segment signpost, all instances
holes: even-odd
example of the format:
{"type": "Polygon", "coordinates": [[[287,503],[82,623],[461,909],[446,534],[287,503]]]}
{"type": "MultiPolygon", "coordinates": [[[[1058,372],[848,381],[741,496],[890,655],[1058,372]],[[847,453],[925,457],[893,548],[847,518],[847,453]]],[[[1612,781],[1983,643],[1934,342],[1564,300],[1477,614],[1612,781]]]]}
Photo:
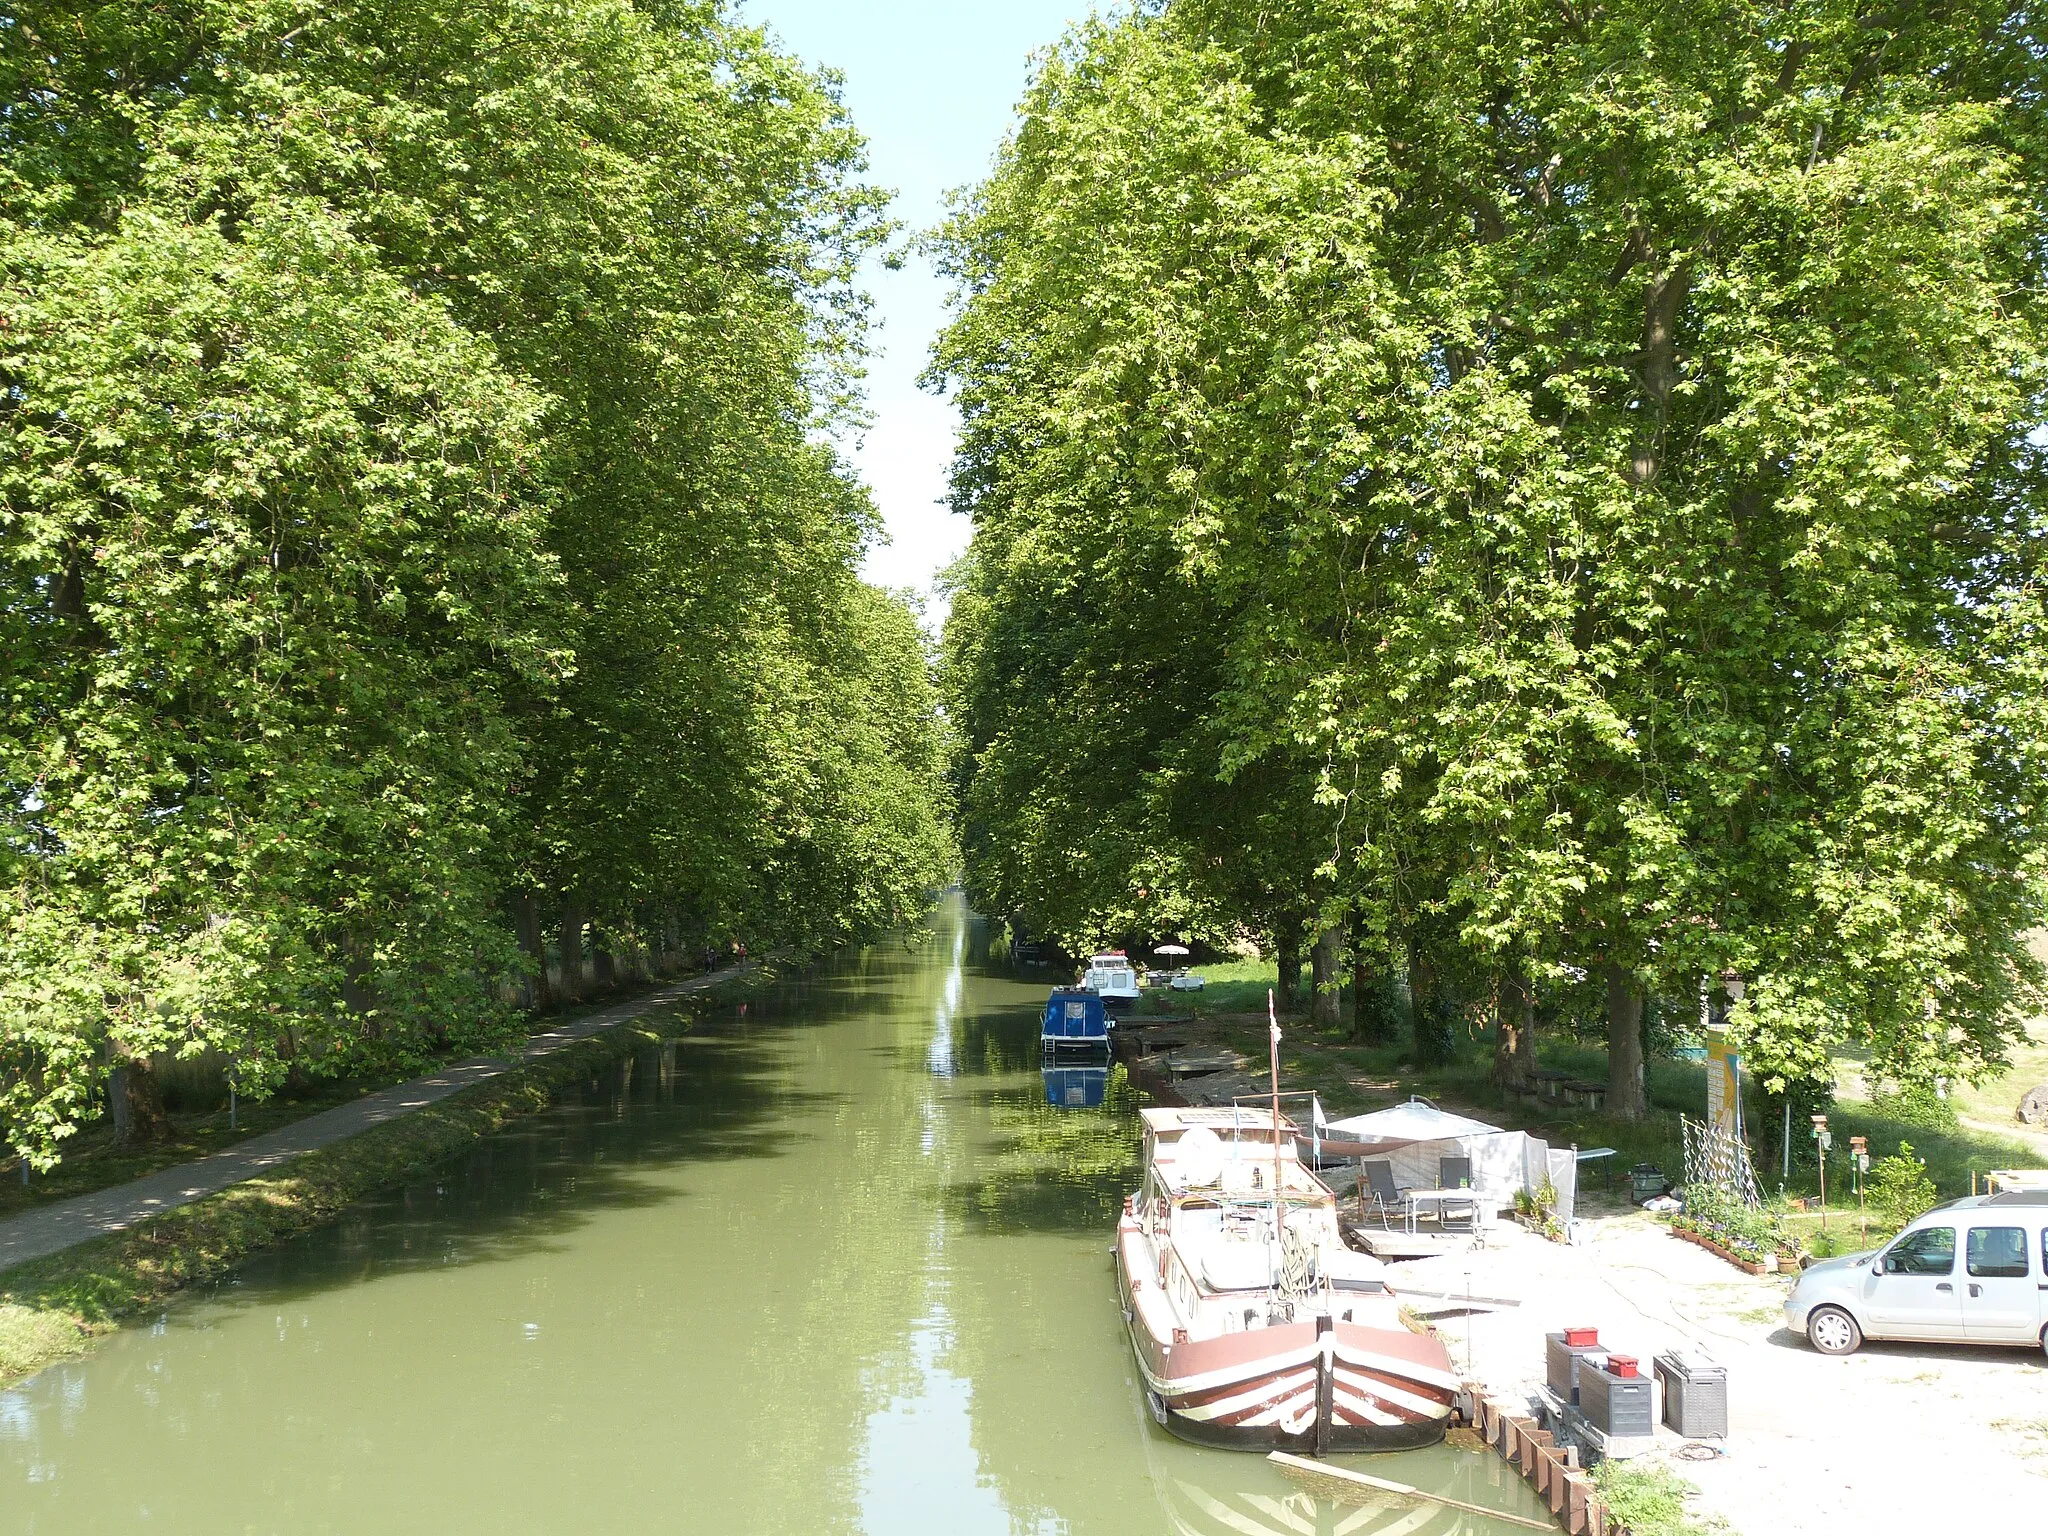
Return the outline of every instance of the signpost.
{"type": "Polygon", "coordinates": [[[1859,1226],[1862,1240],[1867,1246],[1868,1230],[1862,1177],[1869,1169],[1869,1159],[1866,1137],[1858,1135],[1850,1138],[1852,1162],[1859,1208],[1859,1226]]]}
{"type": "Polygon", "coordinates": [[[1708,1122],[1715,1130],[1738,1140],[1743,1138],[1742,1102],[1739,1053],[1731,1049],[1725,1030],[1711,1027],[1707,1032],[1707,1054],[1708,1122]]]}
{"type": "Polygon", "coordinates": [[[1825,1233],[1827,1226],[1827,1214],[1825,1180],[1826,1155],[1832,1143],[1826,1114],[1816,1114],[1812,1117],[1813,1133],[1818,1149],[1819,1182],[1821,1213],[1821,1230],[1825,1233]]]}

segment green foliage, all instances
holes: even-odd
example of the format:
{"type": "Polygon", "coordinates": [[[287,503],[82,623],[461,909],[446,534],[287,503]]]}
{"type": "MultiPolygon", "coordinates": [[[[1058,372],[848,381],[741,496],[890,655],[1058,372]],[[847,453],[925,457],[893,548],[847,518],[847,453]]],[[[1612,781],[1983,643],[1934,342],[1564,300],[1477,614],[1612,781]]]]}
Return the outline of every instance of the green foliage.
{"type": "Polygon", "coordinates": [[[1614,1519],[1634,1536],[1701,1536],[1715,1528],[1692,1518],[1686,1511],[1686,1500],[1698,1490],[1664,1465],[1639,1461],[1617,1461],[1608,1457],[1594,1468],[1594,1479],[1614,1519]]]}
{"type": "Polygon", "coordinates": [[[1731,967],[1750,979],[1731,1021],[1749,1072],[1773,1083],[1824,1075],[1831,1045],[1854,1040],[1899,1081],[1964,1076],[2002,1057],[2043,980],[2018,936],[2041,921],[2048,656],[2039,582],[2042,186],[2048,184],[2032,24],[1997,0],[1934,8],[1606,5],[1181,1],[1079,26],[1045,62],[991,177],[963,201],[939,243],[961,300],[935,364],[966,416],[953,493],[975,524],[944,647],[969,879],[978,900],[1055,935],[1356,923],[1361,947],[1458,975],[1520,969],[1548,988],[1601,986],[1610,966],[1673,998],[1731,967]]]}
{"type": "Polygon", "coordinates": [[[817,947],[903,920],[950,868],[943,739],[923,636],[908,606],[854,576],[874,513],[827,442],[853,409],[864,313],[851,273],[886,231],[835,90],[712,4],[418,0],[304,12],[261,0],[86,8],[35,0],[0,32],[10,110],[0,155],[0,693],[0,1123],[39,1166],[97,1106],[109,1066],[214,1049],[258,1095],[292,1069],[381,1073],[509,1038],[516,985],[541,965],[534,932],[521,952],[510,911],[565,910],[573,947],[678,949],[682,933],[817,947]]]}
{"type": "Polygon", "coordinates": [[[1380,1045],[1392,1041],[1399,1033],[1403,1010],[1396,986],[1391,978],[1383,975],[1375,975],[1357,997],[1357,1009],[1352,1028],[1353,1038],[1367,1044],[1380,1045]]]}
{"type": "Polygon", "coordinates": [[[1739,1256],[1760,1264],[1786,1240],[1781,1215],[1768,1209],[1751,1207],[1726,1190],[1714,1185],[1692,1185],[1684,1190],[1684,1210],[1672,1219],[1674,1225],[1710,1238],[1739,1256]]]}
{"type": "Polygon", "coordinates": [[[1425,1069],[1447,1065],[1455,1059],[1461,1021],[1460,1013],[1453,1001],[1439,992],[1420,1002],[1414,1010],[1414,1056],[1417,1065],[1425,1069]]]}
{"type": "Polygon", "coordinates": [[[1890,1226],[1902,1226],[1937,1202],[1937,1189],[1927,1174],[1925,1161],[1915,1157],[1911,1143],[1901,1141],[1897,1153],[1873,1163],[1866,1189],[1866,1198],[1870,1205],[1890,1226]]]}
{"type": "Polygon", "coordinates": [[[1874,1112],[1903,1125],[1927,1131],[1952,1132],[1959,1126],[1958,1114],[1951,1099],[1936,1090],[1932,1084],[1908,1082],[1873,1086],[1869,1101],[1874,1112]]]}

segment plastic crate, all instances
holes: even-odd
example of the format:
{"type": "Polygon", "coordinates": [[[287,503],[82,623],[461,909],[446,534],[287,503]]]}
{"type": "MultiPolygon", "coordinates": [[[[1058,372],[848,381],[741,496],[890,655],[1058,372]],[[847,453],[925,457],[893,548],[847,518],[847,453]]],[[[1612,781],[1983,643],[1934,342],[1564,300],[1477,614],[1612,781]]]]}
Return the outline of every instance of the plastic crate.
{"type": "MultiPolygon", "coordinates": [[[[1582,1363],[1588,1360],[1604,1361],[1608,1352],[1597,1343],[1597,1334],[1593,1342],[1583,1345],[1573,1345],[1567,1342],[1569,1335],[1563,1332],[1546,1334],[1546,1383],[1551,1391],[1566,1404],[1578,1403],[1578,1378],[1582,1363]]],[[[1574,1333],[1590,1333],[1592,1330],[1573,1330],[1574,1333]]]]}
{"type": "Polygon", "coordinates": [[[1666,1425],[1687,1439],[1727,1438],[1728,1430],[1726,1367],[1688,1358],[1674,1351],[1658,1354],[1653,1364],[1664,1395],[1663,1418],[1666,1425]]]}
{"type": "Polygon", "coordinates": [[[1580,1411],[1590,1423],[1607,1435],[1618,1437],[1651,1437],[1656,1427],[1653,1403],[1654,1381],[1648,1376],[1623,1377],[1613,1374],[1591,1362],[1585,1362],[1578,1370],[1580,1411]]]}

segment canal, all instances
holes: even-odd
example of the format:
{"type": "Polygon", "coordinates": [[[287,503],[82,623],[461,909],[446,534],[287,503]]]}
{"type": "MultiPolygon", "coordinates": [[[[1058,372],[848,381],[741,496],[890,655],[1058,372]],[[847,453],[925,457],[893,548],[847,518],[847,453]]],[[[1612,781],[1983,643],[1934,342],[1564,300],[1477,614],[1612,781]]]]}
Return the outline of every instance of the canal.
{"type": "MultiPolygon", "coordinates": [[[[1114,1213],[1136,1165],[1135,1101],[1119,1079],[1046,1083],[1036,1056],[1036,1011],[1047,984],[986,963],[979,925],[951,905],[921,934],[843,958],[748,1000],[669,1020],[674,1038],[438,1170],[242,1267],[231,1280],[0,1396],[0,1528],[8,1532],[681,1532],[883,1536],[1486,1533],[1514,1528],[1482,1517],[1312,1501],[1251,1455],[1193,1449],[1167,1438],[1145,1414],[1118,1307],[1109,1252],[1114,1213]]],[[[1493,1457],[1444,1449],[1366,1461],[1369,1470],[1527,1516],[1539,1507],[1493,1457]]]]}

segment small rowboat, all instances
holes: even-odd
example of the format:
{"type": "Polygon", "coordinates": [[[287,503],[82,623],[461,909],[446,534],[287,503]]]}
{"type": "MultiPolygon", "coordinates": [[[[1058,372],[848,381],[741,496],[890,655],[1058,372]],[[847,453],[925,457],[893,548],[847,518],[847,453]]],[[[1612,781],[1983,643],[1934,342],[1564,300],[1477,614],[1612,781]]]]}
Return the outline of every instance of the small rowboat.
{"type": "Polygon", "coordinates": [[[1117,1270],[1129,1332],[1154,1419],[1180,1438],[1217,1447],[1322,1453],[1408,1449],[1439,1442],[1449,1425],[1458,1379],[1440,1342],[1406,1329],[1380,1261],[1346,1248],[1338,1226],[1336,1196],[1298,1157],[1295,1125],[1239,1107],[1145,1109],[1144,1187],[1127,1199],[1117,1232],[1117,1270]]]}

